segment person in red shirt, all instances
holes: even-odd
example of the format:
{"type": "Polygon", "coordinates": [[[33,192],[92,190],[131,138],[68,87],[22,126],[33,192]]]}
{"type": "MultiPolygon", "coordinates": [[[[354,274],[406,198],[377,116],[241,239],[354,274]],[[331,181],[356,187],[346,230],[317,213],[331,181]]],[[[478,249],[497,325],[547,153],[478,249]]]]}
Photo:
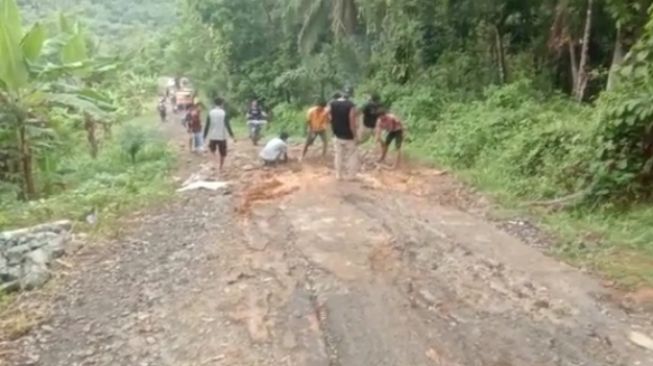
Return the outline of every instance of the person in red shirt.
{"type": "Polygon", "coordinates": [[[203,133],[201,117],[201,110],[199,102],[194,102],[191,106],[187,113],[185,117],[185,125],[189,134],[190,138],[189,145],[191,152],[200,153],[203,151],[203,133]]]}
{"type": "Polygon", "coordinates": [[[396,116],[382,109],[379,114],[376,129],[376,140],[381,146],[381,156],[378,163],[384,163],[388,150],[393,141],[397,150],[397,157],[393,167],[396,168],[400,165],[402,154],[402,146],[405,135],[405,130],[403,122],[396,116]],[[381,137],[385,131],[385,138],[381,137]]]}

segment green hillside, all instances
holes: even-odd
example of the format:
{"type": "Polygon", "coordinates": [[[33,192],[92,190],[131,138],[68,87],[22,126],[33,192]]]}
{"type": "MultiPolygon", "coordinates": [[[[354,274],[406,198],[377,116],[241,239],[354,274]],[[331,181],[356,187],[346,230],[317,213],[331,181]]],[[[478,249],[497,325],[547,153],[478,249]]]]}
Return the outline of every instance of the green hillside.
{"type": "Polygon", "coordinates": [[[175,0],[142,0],[138,1],[118,0],[19,0],[19,4],[27,21],[31,22],[35,20],[50,17],[58,11],[75,14],[93,33],[104,40],[111,41],[117,41],[125,37],[162,31],[171,26],[176,17],[175,0]]]}

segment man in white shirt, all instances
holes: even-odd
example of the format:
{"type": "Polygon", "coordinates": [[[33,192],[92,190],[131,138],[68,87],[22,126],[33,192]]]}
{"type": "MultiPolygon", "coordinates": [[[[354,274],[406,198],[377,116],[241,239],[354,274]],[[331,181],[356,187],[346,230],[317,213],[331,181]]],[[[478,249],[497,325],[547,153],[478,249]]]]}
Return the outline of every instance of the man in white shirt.
{"type": "Polygon", "coordinates": [[[288,161],[288,148],[287,141],[289,137],[288,133],[282,132],[279,137],[271,139],[261,151],[259,155],[263,161],[266,166],[272,166],[278,163],[284,163],[288,161]]]}
{"type": "Polygon", "coordinates": [[[214,101],[214,106],[208,114],[205,127],[204,134],[205,140],[209,141],[209,149],[214,156],[216,156],[216,149],[219,154],[219,163],[218,161],[219,172],[222,172],[227,154],[227,138],[229,135],[235,143],[234,135],[230,125],[228,117],[224,108],[224,100],[220,98],[216,98],[214,101]]]}

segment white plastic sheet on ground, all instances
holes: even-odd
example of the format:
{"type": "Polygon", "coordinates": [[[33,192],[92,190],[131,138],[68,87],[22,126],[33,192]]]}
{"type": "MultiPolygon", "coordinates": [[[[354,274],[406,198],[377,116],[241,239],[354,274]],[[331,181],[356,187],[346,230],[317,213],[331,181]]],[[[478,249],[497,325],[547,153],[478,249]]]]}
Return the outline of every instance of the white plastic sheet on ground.
{"type": "Polygon", "coordinates": [[[631,342],[643,348],[653,351],[653,339],[644,334],[639,332],[634,331],[629,334],[629,338],[631,342]]]}
{"type": "Polygon", "coordinates": [[[226,189],[230,184],[229,182],[213,181],[197,181],[186,185],[176,191],[180,193],[200,189],[204,189],[208,190],[215,191],[222,189],[226,189]]]}
{"type": "Polygon", "coordinates": [[[194,173],[187,179],[182,183],[182,187],[176,191],[179,193],[201,189],[216,191],[228,188],[230,184],[229,182],[221,181],[214,181],[209,179],[211,174],[211,170],[209,166],[202,164],[199,169],[198,172],[194,173]]]}

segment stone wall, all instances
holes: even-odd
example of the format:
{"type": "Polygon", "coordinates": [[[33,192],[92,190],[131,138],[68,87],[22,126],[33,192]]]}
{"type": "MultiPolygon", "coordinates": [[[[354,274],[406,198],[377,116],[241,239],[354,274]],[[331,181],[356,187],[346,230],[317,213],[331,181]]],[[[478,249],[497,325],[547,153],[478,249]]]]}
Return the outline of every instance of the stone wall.
{"type": "Polygon", "coordinates": [[[67,221],[60,221],[12,231],[7,231],[0,233],[0,292],[6,292],[20,290],[28,290],[41,287],[51,278],[50,268],[52,261],[64,254],[66,245],[71,239],[71,223],[67,221]]]}

